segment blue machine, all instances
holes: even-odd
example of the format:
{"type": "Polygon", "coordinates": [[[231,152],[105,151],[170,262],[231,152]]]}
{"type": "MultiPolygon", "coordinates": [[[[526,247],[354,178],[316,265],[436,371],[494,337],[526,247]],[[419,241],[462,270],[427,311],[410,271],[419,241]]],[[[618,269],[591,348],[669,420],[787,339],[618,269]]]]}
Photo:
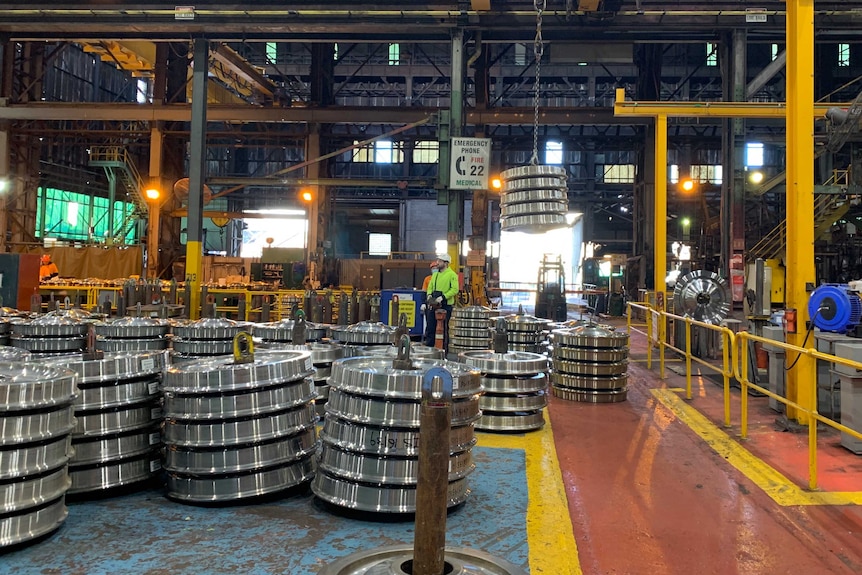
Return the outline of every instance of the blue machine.
{"type": "Polygon", "coordinates": [[[845,284],[828,284],[817,287],[812,293],[808,303],[808,311],[814,325],[823,331],[839,333],[846,333],[854,330],[862,321],[862,298],[845,284]]]}
{"type": "Polygon", "coordinates": [[[390,325],[398,325],[399,315],[404,312],[407,316],[407,327],[410,335],[421,336],[424,330],[424,316],[419,307],[425,302],[426,292],[404,288],[404,289],[381,290],[380,317],[381,322],[390,325]]]}

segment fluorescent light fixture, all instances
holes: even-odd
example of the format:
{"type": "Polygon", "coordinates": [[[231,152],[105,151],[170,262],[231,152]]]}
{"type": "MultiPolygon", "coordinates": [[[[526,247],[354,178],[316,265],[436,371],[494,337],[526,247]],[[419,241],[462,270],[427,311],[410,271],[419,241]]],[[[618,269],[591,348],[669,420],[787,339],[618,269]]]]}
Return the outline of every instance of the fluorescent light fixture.
{"type": "Polygon", "coordinates": [[[306,210],[286,209],[248,209],[243,211],[243,213],[279,216],[306,216],[306,210]]]}

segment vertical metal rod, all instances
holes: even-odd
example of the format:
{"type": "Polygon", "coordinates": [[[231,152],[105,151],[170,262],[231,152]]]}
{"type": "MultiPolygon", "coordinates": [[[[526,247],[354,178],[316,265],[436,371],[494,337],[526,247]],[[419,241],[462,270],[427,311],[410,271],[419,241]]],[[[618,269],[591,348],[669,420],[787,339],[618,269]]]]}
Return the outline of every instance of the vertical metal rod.
{"type": "Polygon", "coordinates": [[[726,340],[724,347],[724,363],[725,369],[723,375],[723,390],[724,412],[724,423],[725,427],[731,427],[731,421],[730,383],[730,378],[735,357],[729,352],[735,351],[736,341],[734,334],[732,333],[724,333],[726,340]]]}
{"type": "MultiPolygon", "coordinates": [[[[748,384],[749,354],[743,351],[740,355],[741,365],[740,375],[741,397],[741,438],[746,439],[748,434],[748,384]]],[[[740,347],[741,350],[748,350],[749,339],[744,338],[743,343],[740,347]]]]}
{"type": "Polygon", "coordinates": [[[452,376],[445,368],[435,367],[424,374],[422,385],[422,400],[420,410],[420,427],[414,549],[412,575],[443,575],[445,567],[445,546],[446,516],[448,500],[448,473],[453,380],[452,376]]]}
{"type": "Polygon", "coordinates": [[[691,319],[687,317],[685,319],[685,345],[686,367],[686,399],[692,399],[692,386],[691,379],[692,375],[691,348],[691,319]]]}

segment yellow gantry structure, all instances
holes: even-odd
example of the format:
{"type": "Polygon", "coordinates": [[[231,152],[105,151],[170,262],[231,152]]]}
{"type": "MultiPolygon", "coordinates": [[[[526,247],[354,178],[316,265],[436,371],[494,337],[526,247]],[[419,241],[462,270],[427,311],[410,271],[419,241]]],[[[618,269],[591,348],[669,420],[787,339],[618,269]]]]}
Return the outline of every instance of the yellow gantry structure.
{"type": "MultiPolygon", "coordinates": [[[[797,310],[797,333],[787,333],[787,342],[803,348],[804,331],[809,319],[807,311],[808,292],[815,284],[814,253],[814,148],[813,119],[824,116],[828,108],[843,105],[834,103],[814,103],[813,90],[814,17],[813,0],[787,0],[787,102],[641,102],[625,101],[625,89],[617,88],[614,110],[616,116],[653,117],[656,121],[654,204],[654,284],[657,295],[666,293],[667,207],[667,117],[770,118],[787,118],[787,190],[786,195],[787,247],[786,308],[797,310]]],[[[803,355],[793,369],[787,372],[787,398],[813,410],[817,407],[815,361],[803,355]]],[[[788,416],[804,424],[809,417],[788,408],[788,416]]]]}

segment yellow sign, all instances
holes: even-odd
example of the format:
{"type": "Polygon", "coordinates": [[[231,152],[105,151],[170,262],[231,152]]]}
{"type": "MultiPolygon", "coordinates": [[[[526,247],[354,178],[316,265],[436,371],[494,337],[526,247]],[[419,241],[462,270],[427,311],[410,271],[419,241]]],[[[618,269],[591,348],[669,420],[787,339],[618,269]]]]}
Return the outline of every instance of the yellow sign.
{"type": "Polygon", "coordinates": [[[415,327],[416,323],[416,319],[415,315],[416,307],[415,302],[411,299],[400,299],[398,303],[398,316],[396,319],[396,325],[398,319],[400,319],[401,314],[405,314],[406,318],[406,327],[411,328],[415,327]]]}
{"type": "Polygon", "coordinates": [[[406,327],[411,328],[416,327],[416,303],[412,298],[412,294],[394,294],[389,303],[389,325],[398,325],[401,314],[405,314],[406,318],[406,327]]]}

